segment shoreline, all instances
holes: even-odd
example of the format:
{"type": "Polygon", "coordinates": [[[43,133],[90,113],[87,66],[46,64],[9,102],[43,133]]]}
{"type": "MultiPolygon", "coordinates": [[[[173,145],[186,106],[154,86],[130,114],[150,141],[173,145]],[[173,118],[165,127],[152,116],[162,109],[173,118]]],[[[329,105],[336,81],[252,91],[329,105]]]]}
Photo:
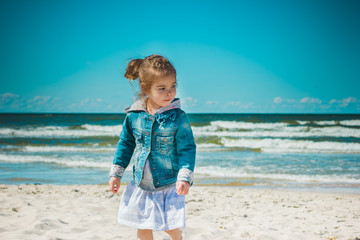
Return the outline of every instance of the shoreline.
{"type": "MultiPolygon", "coordinates": [[[[222,186],[196,186],[191,187],[190,192],[186,197],[186,220],[187,226],[184,232],[184,239],[315,239],[355,240],[360,237],[360,194],[352,193],[340,193],[297,191],[291,191],[279,189],[262,189],[222,186]]],[[[117,212],[122,193],[125,188],[126,182],[121,187],[119,193],[114,195],[107,188],[107,184],[87,185],[37,185],[31,184],[9,185],[0,184],[0,239],[120,239],[134,239],[136,235],[136,230],[116,223],[117,212]]],[[[154,232],[155,239],[168,239],[163,232],[154,232]]]]}
{"type": "MultiPolygon", "coordinates": [[[[259,185],[246,183],[239,181],[229,181],[231,182],[219,183],[197,183],[196,181],[192,187],[208,187],[231,188],[239,189],[260,190],[272,190],[279,191],[302,192],[318,193],[349,194],[360,194],[360,184],[349,184],[345,187],[343,184],[335,185],[313,184],[301,185],[302,186],[292,185],[285,186],[281,185],[276,185],[274,184],[266,186],[259,185]]],[[[106,186],[109,184],[106,182],[95,184],[90,183],[88,184],[63,184],[41,183],[18,183],[17,184],[15,180],[13,184],[5,183],[0,183],[0,190],[2,186],[20,186],[24,185],[45,186],[52,186],[50,185],[59,186],[106,186]]],[[[126,187],[129,182],[125,181],[121,182],[121,186],[126,187]]]]}

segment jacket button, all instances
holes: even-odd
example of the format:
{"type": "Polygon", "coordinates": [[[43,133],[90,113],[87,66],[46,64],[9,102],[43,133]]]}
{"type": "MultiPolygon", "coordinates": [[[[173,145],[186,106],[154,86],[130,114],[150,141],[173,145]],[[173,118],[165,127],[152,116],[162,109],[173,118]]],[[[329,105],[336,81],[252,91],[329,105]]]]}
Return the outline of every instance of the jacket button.
{"type": "Polygon", "coordinates": [[[157,182],[156,185],[159,185],[159,182],[157,182]]]}
{"type": "Polygon", "coordinates": [[[163,141],[166,142],[167,142],[168,139],[166,138],[165,137],[163,141]]]}
{"type": "Polygon", "coordinates": [[[147,131],[146,134],[148,137],[150,135],[149,131],[147,131]]]}

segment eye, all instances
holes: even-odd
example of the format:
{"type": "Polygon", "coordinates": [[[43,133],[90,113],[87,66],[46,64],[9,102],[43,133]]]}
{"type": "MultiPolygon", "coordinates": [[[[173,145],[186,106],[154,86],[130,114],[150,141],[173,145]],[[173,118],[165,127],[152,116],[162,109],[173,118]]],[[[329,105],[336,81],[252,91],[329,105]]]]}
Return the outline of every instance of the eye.
{"type": "Polygon", "coordinates": [[[157,90],[163,91],[166,89],[164,88],[160,88],[157,90]]]}

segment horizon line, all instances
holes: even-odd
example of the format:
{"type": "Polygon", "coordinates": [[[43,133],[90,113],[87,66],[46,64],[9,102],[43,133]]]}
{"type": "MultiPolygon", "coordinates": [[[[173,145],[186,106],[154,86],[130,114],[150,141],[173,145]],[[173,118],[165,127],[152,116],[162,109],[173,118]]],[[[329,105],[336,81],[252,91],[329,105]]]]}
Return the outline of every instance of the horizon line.
{"type": "MultiPolygon", "coordinates": [[[[186,112],[186,114],[228,114],[226,115],[233,114],[253,114],[251,115],[258,114],[275,114],[302,115],[328,115],[360,115],[360,113],[272,113],[268,112],[260,113],[256,113],[232,112],[226,112],[222,113],[216,112],[186,112]]],[[[127,114],[124,112],[0,112],[0,114],[104,114],[102,115],[111,114],[127,114]]]]}

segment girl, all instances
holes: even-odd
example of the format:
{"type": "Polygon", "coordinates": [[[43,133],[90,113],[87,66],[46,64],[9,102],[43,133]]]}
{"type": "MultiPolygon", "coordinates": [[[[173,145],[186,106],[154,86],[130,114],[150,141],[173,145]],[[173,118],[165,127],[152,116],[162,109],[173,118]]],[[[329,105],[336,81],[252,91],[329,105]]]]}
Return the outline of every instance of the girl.
{"type": "Polygon", "coordinates": [[[170,62],[161,55],[152,55],[142,59],[132,60],[127,66],[125,77],[132,80],[139,79],[141,91],[139,98],[131,107],[125,109],[126,114],[110,173],[109,189],[114,193],[118,192],[122,176],[131,159],[133,159],[133,179],[126,188],[123,194],[118,213],[118,223],[137,228],[138,239],[153,239],[153,230],[164,231],[168,233],[173,240],[182,239],[182,230],[185,226],[185,197],[193,181],[196,147],[189,121],[184,111],[180,110],[180,100],[176,98],[176,71],[170,62]]]}

